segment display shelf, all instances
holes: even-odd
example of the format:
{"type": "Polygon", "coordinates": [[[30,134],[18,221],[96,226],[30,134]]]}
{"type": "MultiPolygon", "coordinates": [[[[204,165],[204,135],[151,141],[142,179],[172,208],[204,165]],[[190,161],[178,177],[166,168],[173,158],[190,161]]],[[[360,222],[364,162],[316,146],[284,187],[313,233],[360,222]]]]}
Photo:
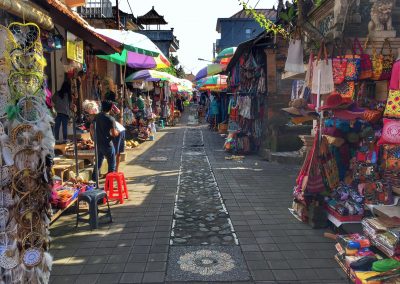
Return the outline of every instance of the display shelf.
{"type": "Polygon", "coordinates": [[[339,227],[343,225],[344,224],[359,224],[361,223],[361,219],[360,221],[341,221],[331,214],[329,213],[327,213],[328,220],[333,223],[336,227],[339,227]]]}
{"type": "Polygon", "coordinates": [[[50,220],[50,224],[51,224],[55,221],[67,210],[73,205],[77,202],[78,198],[73,199],[64,209],[58,209],[52,216],[50,220]]]}
{"type": "Polygon", "coordinates": [[[342,261],[340,260],[339,255],[340,254],[336,254],[334,257],[334,258],[339,265],[347,276],[348,276],[348,279],[351,280],[352,283],[355,283],[355,278],[353,274],[350,272],[352,271],[351,269],[346,267],[342,261]]]}

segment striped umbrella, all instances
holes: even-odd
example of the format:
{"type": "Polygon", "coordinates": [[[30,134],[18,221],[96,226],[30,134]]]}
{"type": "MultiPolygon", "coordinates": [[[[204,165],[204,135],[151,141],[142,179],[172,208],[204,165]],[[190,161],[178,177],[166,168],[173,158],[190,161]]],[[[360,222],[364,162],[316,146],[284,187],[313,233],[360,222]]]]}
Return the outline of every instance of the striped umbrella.
{"type": "Polygon", "coordinates": [[[214,64],[210,64],[200,70],[196,75],[195,80],[197,81],[206,77],[218,74],[226,70],[226,65],[215,63],[214,64]]]}
{"type": "Polygon", "coordinates": [[[125,82],[131,82],[140,80],[143,81],[167,81],[174,82],[174,83],[178,82],[178,78],[177,78],[172,75],[167,73],[154,70],[141,70],[136,72],[135,72],[128,76],[125,80],[125,82]]]}
{"type": "Polygon", "coordinates": [[[222,60],[226,58],[230,58],[233,57],[234,54],[237,48],[238,47],[230,47],[223,49],[217,56],[215,62],[220,63],[221,63],[222,60]]]}

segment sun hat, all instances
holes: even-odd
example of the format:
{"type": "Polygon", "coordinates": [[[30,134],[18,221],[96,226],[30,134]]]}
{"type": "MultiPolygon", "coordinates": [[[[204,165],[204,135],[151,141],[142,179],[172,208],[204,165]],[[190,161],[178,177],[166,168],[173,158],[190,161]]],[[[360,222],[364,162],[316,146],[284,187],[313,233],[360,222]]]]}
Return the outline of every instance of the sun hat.
{"type": "Polygon", "coordinates": [[[317,116],[319,115],[312,109],[309,109],[308,106],[307,102],[305,99],[301,98],[297,99],[296,99],[289,102],[289,107],[287,108],[282,108],[282,110],[292,115],[299,116],[308,116],[312,115],[317,116]]]}
{"type": "Polygon", "coordinates": [[[342,107],[345,107],[349,105],[349,102],[344,100],[341,95],[335,92],[334,92],[330,94],[326,99],[323,106],[320,107],[320,110],[325,110],[334,109],[342,107]]]}

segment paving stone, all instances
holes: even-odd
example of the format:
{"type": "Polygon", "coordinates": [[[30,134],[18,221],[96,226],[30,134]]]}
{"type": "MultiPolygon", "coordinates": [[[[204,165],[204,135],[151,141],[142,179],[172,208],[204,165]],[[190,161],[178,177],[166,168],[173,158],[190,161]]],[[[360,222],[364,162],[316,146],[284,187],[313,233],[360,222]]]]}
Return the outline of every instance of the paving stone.
{"type": "Polygon", "coordinates": [[[124,270],[125,264],[109,264],[111,263],[104,265],[103,273],[113,273],[124,272],[124,270]]]}
{"type": "Polygon", "coordinates": [[[312,269],[296,269],[294,270],[293,270],[296,275],[298,279],[303,280],[318,280],[319,278],[316,272],[312,269]]]}
{"type": "Polygon", "coordinates": [[[82,274],[78,276],[75,282],[75,284],[92,284],[96,283],[99,277],[99,275],[97,274],[82,274]]]}
{"type": "Polygon", "coordinates": [[[142,282],[143,274],[144,273],[123,273],[120,279],[119,283],[140,283],[142,282]]]}
{"type": "Polygon", "coordinates": [[[135,252],[131,254],[130,253],[128,260],[128,262],[147,262],[148,256],[149,258],[149,254],[135,253],[135,252]]]}
{"type": "Polygon", "coordinates": [[[282,269],[290,269],[290,267],[288,263],[284,260],[269,260],[268,262],[269,268],[273,270],[282,269]]]}
{"type": "Polygon", "coordinates": [[[272,270],[272,272],[274,276],[277,281],[294,281],[298,279],[297,277],[292,270],[272,270]]]}
{"type": "Polygon", "coordinates": [[[164,272],[145,272],[143,276],[142,283],[162,283],[164,282],[165,274],[164,272]]]}
{"type": "Polygon", "coordinates": [[[273,274],[271,270],[255,270],[251,271],[252,276],[254,280],[259,281],[264,281],[275,280],[274,274],[273,274]]]}
{"type": "Polygon", "coordinates": [[[269,268],[267,262],[263,260],[257,260],[253,261],[247,261],[247,265],[250,270],[264,270],[269,268]]]}
{"type": "Polygon", "coordinates": [[[109,274],[101,274],[98,279],[96,283],[101,284],[106,284],[119,283],[119,281],[122,275],[121,273],[113,273],[109,274]]]}
{"type": "Polygon", "coordinates": [[[146,267],[146,271],[164,271],[165,273],[167,264],[166,262],[148,262],[146,267]]]}

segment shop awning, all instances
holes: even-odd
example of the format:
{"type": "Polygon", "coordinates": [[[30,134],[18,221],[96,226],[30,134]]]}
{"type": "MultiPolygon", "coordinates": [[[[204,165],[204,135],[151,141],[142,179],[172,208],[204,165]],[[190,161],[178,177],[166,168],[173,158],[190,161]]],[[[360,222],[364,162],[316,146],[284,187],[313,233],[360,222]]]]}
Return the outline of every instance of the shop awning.
{"type": "Polygon", "coordinates": [[[91,29],[87,22],[84,20],[76,13],[70,9],[64,4],[59,0],[35,0],[36,3],[42,6],[49,11],[52,16],[54,23],[64,27],[69,31],[86,42],[89,43],[96,52],[102,54],[111,54],[122,51],[118,46],[114,46],[93,31],[91,29]]]}

